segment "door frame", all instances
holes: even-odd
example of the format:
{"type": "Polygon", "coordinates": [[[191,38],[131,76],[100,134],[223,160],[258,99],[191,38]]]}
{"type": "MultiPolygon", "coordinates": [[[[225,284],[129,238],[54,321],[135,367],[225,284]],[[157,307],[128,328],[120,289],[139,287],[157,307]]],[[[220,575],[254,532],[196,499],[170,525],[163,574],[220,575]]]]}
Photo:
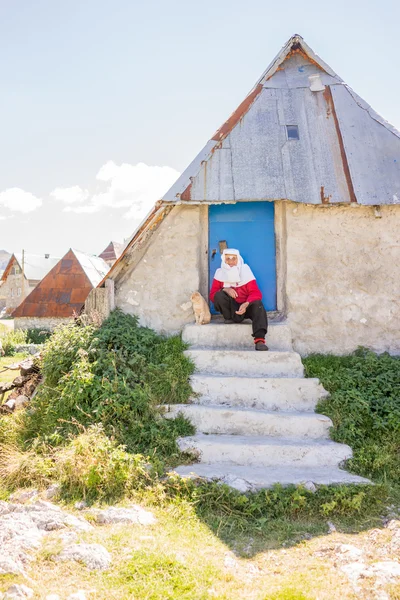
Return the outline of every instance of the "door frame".
{"type": "MultiPolygon", "coordinates": [[[[282,318],[287,316],[286,287],[287,268],[286,229],[286,203],[283,201],[274,201],[274,210],[275,216],[274,221],[275,239],[276,261],[276,275],[277,309],[274,311],[268,311],[268,315],[273,318],[282,318]]],[[[199,290],[208,303],[209,301],[210,283],[209,278],[209,262],[208,258],[209,246],[209,203],[199,205],[200,215],[200,250],[199,279],[199,290]]],[[[214,204],[235,204],[238,202],[215,202],[214,204]]]]}

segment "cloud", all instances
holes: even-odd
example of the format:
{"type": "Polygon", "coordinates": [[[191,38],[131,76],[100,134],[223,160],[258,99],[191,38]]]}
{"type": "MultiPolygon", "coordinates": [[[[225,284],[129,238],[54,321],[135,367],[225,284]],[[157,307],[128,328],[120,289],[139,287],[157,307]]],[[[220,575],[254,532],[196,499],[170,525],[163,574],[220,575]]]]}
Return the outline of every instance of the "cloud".
{"type": "Polygon", "coordinates": [[[0,193],[0,206],[4,207],[12,211],[25,213],[33,212],[42,205],[42,200],[34,196],[34,195],[19,188],[10,188],[0,193]]]}
{"type": "Polygon", "coordinates": [[[73,187],[64,188],[58,187],[53,190],[50,194],[53,198],[66,204],[74,204],[78,203],[83,202],[89,198],[89,191],[83,189],[79,186],[71,186],[73,187]]]}
{"type": "MultiPolygon", "coordinates": [[[[64,211],[79,213],[90,213],[99,212],[106,209],[128,209],[124,214],[124,218],[140,220],[146,215],[157,200],[159,200],[180,175],[175,169],[165,166],[151,166],[141,163],[134,165],[124,163],[117,165],[113,161],[109,161],[100,168],[96,176],[100,189],[91,197],[86,205],[64,207],[64,211]]],[[[70,189],[80,188],[76,186],[70,189]]]]}

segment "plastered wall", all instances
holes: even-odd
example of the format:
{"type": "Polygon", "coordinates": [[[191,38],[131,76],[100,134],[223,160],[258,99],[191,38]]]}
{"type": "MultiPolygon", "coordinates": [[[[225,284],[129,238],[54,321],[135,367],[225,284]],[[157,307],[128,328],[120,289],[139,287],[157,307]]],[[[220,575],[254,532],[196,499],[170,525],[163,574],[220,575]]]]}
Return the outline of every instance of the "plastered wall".
{"type": "Polygon", "coordinates": [[[179,332],[186,323],[194,322],[192,306],[190,299],[192,292],[199,289],[200,281],[201,216],[202,212],[198,206],[175,206],[151,237],[148,246],[137,265],[118,281],[115,284],[115,304],[125,312],[138,315],[141,324],[162,332],[179,332]]]}
{"type": "MultiPolygon", "coordinates": [[[[379,352],[386,351],[400,355],[400,206],[381,206],[376,213],[375,207],[347,206],[314,206],[288,202],[279,202],[276,211],[278,288],[278,307],[290,324],[295,348],[302,356],[315,352],[345,354],[353,351],[359,346],[365,346],[379,352]]],[[[190,298],[191,292],[200,289],[205,296],[207,292],[206,273],[207,216],[202,206],[175,206],[151,238],[146,248],[135,251],[125,272],[115,283],[115,302],[123,311],[140,316],[140,323],[166,333],[179,332],[185,324],[194,321],[190,298]]]]}
{"type": "Polygon", "coordinates": [[[291,327],[295,349],[303,355],[315,352],[345,354],[354,350],[359,346],[365,346],[379,352],[400,353],[400,206],[365,207],[355,206],[317,207],[284,202],[286,210],[286,257],[287,262],[286,293],[287,316],[291,327]]]}

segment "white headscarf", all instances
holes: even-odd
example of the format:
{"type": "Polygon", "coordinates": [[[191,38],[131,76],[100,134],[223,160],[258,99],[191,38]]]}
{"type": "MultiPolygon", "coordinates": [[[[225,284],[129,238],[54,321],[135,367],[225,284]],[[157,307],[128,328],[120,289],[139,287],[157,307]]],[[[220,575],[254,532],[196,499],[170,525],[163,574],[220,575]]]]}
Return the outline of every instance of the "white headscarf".
{"type": "Polygon", "coordinates": [[[216,270],[214,277],[217,280],[223,282],[224,287],[240,287],[255,279],[255,277],[250,268],[246,263],[245,265],[243,259],[240,255],[240,252],[236,249],[224,249],[221,259],[221,267],[216,270]],[[238,265],[230,267],[225,261],[225,254],[234,255],[238,256],[238,265]]]}

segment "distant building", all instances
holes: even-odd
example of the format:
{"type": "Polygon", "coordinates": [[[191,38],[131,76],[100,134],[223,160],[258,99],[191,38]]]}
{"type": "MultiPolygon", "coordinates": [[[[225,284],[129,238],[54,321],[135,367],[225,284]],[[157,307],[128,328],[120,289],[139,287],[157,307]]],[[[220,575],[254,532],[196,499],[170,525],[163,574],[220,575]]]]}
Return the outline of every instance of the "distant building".
{"type": "Polygon", "coordinates": [[[38,255],[24,253],[24,259],[21,253],[13,253],[9,259],[0,281],[0,310],[5,308],[8,315],[23,301],[60,259],[59,257],[53,257],[48,254],[38,255]]]}
{"type": "Polygon", "coordinates": [[[12,314],[15,319],[14,325],[16,329],[40,328],[47,329],[53,329],[58,325],[70,321],[75,314],[79,314],[90,291],[99,284],[109,270],[107,263],[101,258],[70,249],[63,258],[58,260],[55,265],[12,314]]]}
{"type": "Polygon", "coordinates": [[[125,245],[120,243],[111,241],[109,245],[103,251],[99,256],[101,258],[111,267],[115,262],[122,254],[125,245]]]}

